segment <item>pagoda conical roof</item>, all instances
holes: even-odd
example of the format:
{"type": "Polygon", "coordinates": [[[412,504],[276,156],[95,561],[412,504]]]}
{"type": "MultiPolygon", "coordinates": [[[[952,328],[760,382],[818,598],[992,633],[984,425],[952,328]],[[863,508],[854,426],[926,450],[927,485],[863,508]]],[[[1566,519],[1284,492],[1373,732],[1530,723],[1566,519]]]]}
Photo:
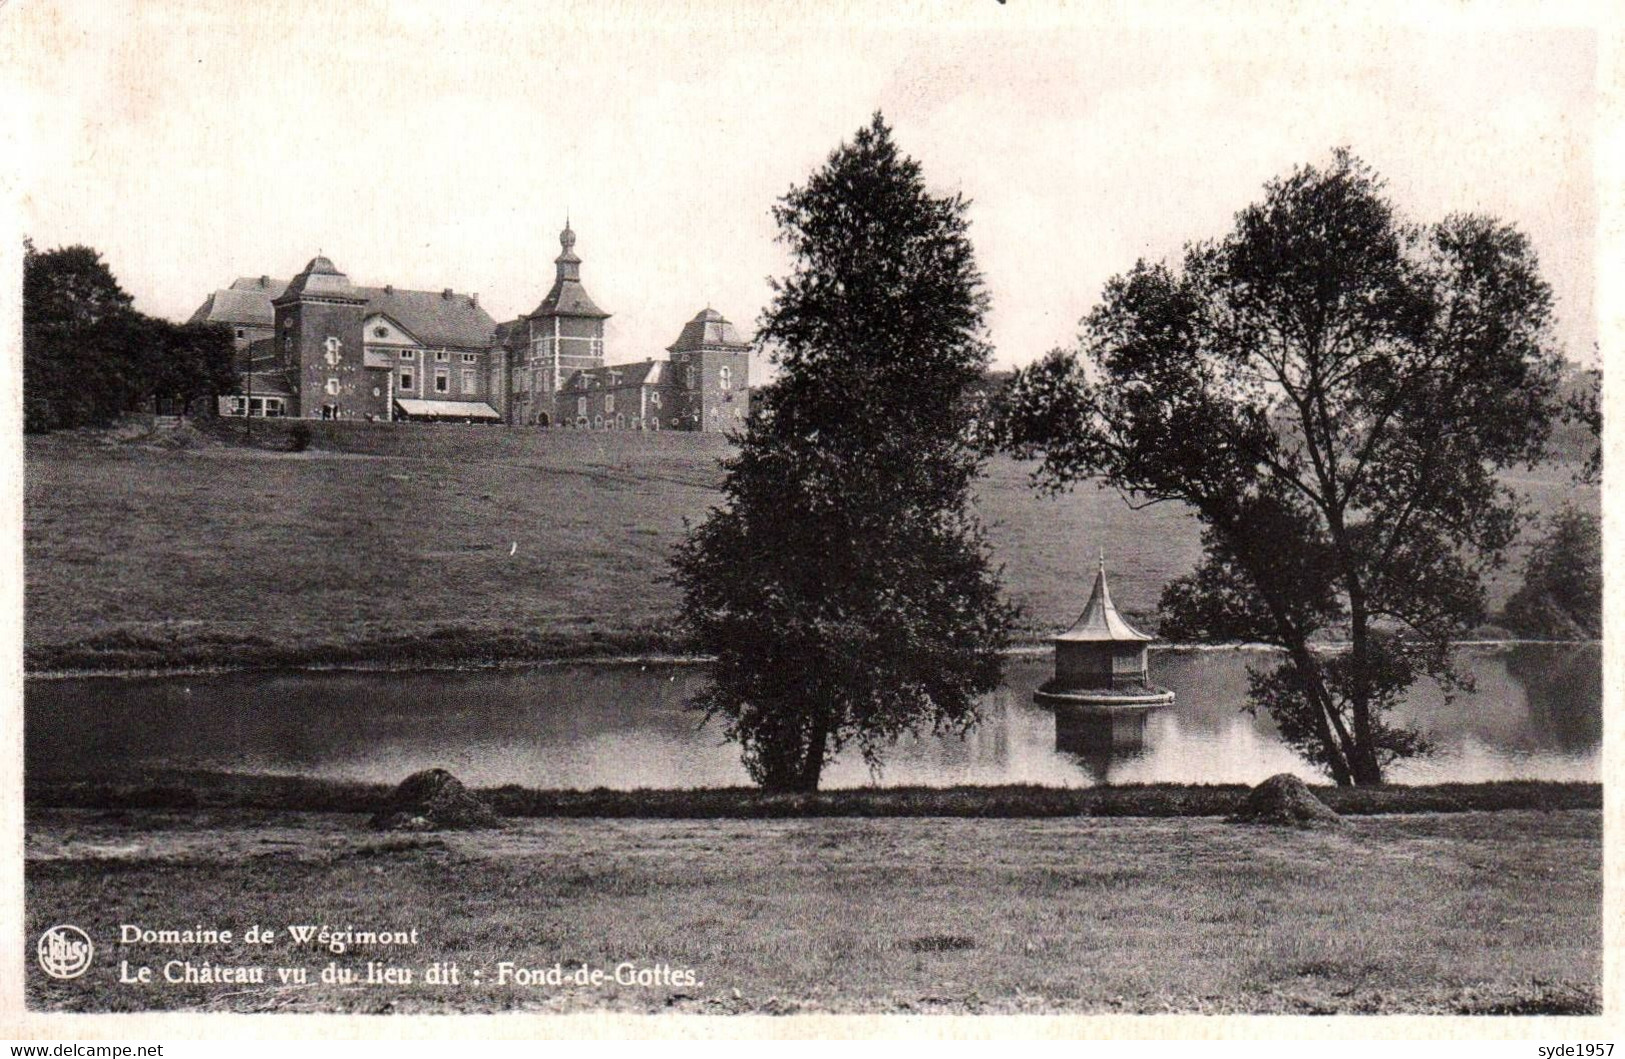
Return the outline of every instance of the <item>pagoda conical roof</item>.
{"type": "Polygon", "coordinates": [[[1056,642],[1148,642],[1155,638],[1133,628],[1121,617],[1111,599],[1106,578],[1104,559],[1102,557],[1089,600],[1082,614],[1070,628],[1054,638],[1056,642]]]}

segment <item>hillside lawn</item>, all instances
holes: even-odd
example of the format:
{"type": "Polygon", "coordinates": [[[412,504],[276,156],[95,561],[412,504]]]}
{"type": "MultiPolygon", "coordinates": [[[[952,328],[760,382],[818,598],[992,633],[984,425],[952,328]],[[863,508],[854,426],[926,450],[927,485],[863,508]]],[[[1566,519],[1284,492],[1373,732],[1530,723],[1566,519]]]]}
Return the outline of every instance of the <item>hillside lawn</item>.
{"type": "Polygon", "coordinates": [[[66,921],[82,926],[99,946],[90,972],[72,981],[49,980],[30,960],[25,993],[33,1009],[410,1012],[512,1010],[734,1013],[861,1012],[1137,1012],[1594,1014],[1601,1004],[1601,813],[1587,810],[1361,817],[1331,832],[1227,824],[1216,818],[1011,820],[917,819],[673,820],[519,820],[496,832],[377,835],[353,814],[44,810],[31,814],[26,850],[26,936],[66,921]],[[310,968],[310,984],[284,987],[268,969],[266,985],[119,985],[117,967],[124,960],[161,969],[166,960],[310,968]],[[523,968],[657,966],[694,970],[694,985],[524,987],[496,982],[502,960],[523,968]],[[434,961],[457,960],[465,986],[322,984],[318,972],[331,961],[361,971],[371,959],[420,971],[434,961]],[[288,939],[286,924],[421,931],[417,947],[360,947],[339,955],[288,939]],[[230,945],[117,945],[123,923],[157,929],[232,928],[230,945]],[[278,932],[275,945],[243,945],[241,934],[253,923],[278,932]]]}
{"type": "MultiPolygon", "coordinates": [[[[670,550],[720,497],[718,460],[730,450],[721,437],[671,433],[556,432],[467,425],[310,424],[316,438],[307,452],[285,452],[288,422],[256,422],[257,447],[236,443],[226,423],[155,434],[138,426],[115,432],[71,432],[26,439],[26,652],[30,670],[365,662],[423,664],[678,651],[673,621],[678,596],[667,575],[670,550]]],[[[976,499],[1010,598],[1025,608],[1023,639],[1038,640],[1070,621],[1082,606],[1098,548],[1105,548],[1118,606],[1151,627],[1162,585],[1192,568],[1200,553],[1195,522],[1174,504],[1134,511],[1113,493],[1086,486],[1059,498],[1038,497],[1029,489],[1028,467],[995,459],[976,499]]],[[[1572,501],[1595,511],[1599,491],[1572,485],[1570,465],[1558,464],[1508,478],[1542,512],[1572,501]]],[[[1510,570],[1491,585],[1495,606],[1516,587],[1510,570]]]]}

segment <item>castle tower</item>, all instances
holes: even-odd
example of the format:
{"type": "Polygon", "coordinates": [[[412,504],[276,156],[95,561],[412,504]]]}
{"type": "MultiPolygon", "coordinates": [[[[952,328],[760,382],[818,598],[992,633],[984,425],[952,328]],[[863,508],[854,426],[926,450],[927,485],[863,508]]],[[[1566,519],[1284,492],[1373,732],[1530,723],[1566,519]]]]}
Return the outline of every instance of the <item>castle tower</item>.
{"type": "Polygon", "coordinates": [[[751,344],[743,340],[734,327],[721,313],[707,307],[685,324],[678,338],[667,350],[671,355],[671,370],[677,391],[673,425],[681,429],[722,432],[742,428],[749,411],[749,355],[751,344]]]}
{"type": "Polygon", "coordinates": [[[604,322],[610,315],[595,304],[581,283],[581,259],[574,251],[576,236],[568,222],[559,237],[562,251],[555,260],[555,281],[546,296],[528,317],[528,336],[514,371],[514,419],[519,422],[550,425],[555,394],[575,371],[604,365],[604,322]]]}
{"type": "Polygon", "coordinates": [[[272,303],[276,349],[294,382],[295,396],[289,414],[309,418],[354,420],[387,414],[387,401],[375,396],[364,362],[363,318],[367,299],[327,257],[317,254],[272,303]]]}

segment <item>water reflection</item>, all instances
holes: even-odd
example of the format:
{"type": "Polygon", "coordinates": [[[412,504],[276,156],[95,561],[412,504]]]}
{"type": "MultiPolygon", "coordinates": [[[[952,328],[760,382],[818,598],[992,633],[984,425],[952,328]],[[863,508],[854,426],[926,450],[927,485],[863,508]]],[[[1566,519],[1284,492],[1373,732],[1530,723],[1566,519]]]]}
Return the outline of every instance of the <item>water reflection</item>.
{"type": "Polygon", "coordinates": [[[1506,667],[1510,676],[1520,684],[1527,701],[1530,727],[1543,738],[1566,750],[1582,751],[1600,744],[1602,732],[1602,713],[1588,704],[1600,702],[1602,697],[1602,675],[1597,652],[1589,647],[1560,645],[1548,648],[1512,650],[1506,657],[1506,667]]]}
{"type": "Polygon", "coordinates": [[[1113,713],[1080,711],[1061,708],[1055,714],[1055,749],[1076,762],[1095,784],[1113,782],[1113,765],[1121,766],[1143,756],[1147,750],[1147,732],[1149,711],[1137,709],[1113,713]]]}
{"type": "MultiPolygon", "coordinates": [[[[477,786],[511,783],[547,787],[665,787],[746,783],[736,748],[682,704],[704,683],[704,669],[692,666],[563,666],[475,672],[227,674],[197,677],[28,681],[25,691],[25,759],[30,776],[77,776],[147,767],[190,767],[392,782],[417,769],[442,765],[477,786]]],[[[926,733],[903,740],[893,749],[878,780],[887,784],[1028,783],[1072,785],[1142,782],[1255,782],[1280,770],[1320,778],[1279,741],[1271,721],[1246,712],[1247,666],[1272,659],[1248,652],[1167,650],[1152,657],[1157,682],[1176,691],[1176,704],[1107,729],[1064,722],[1031,701],[1032,690],[1050,674],[1045,658],[1012,661],[1003,687],[983,701],[983,723],[964,738],[926,733]]],[[[1418,684],[1401,713],[1427,730],[1441,747],[1438,757],[1399,768],[1392,777],[1405,783],[1504,778],[1597,779],[1601,726],[1601,653],[1598,647],[1551,646],[1464,652],[1461,659],[1477,680],[1477,691],[1448,700],[1431,684],[1418,684]]],[[[859,757],[846,753],[826,770],[825,786],[858,786],[877,781],[859,757]]]]}

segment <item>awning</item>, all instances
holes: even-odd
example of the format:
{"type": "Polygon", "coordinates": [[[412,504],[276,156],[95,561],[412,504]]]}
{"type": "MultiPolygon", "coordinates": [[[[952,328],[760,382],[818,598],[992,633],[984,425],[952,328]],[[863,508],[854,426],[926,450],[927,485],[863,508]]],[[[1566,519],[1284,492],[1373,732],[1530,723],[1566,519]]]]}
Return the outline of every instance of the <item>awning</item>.
{"type": "Polygon", "coordinates": [[[485,402],[424,400],[397,398],[395,403],[402,413],[409,416],[487,420],[501,420],[501,415],[485,402]]]}

